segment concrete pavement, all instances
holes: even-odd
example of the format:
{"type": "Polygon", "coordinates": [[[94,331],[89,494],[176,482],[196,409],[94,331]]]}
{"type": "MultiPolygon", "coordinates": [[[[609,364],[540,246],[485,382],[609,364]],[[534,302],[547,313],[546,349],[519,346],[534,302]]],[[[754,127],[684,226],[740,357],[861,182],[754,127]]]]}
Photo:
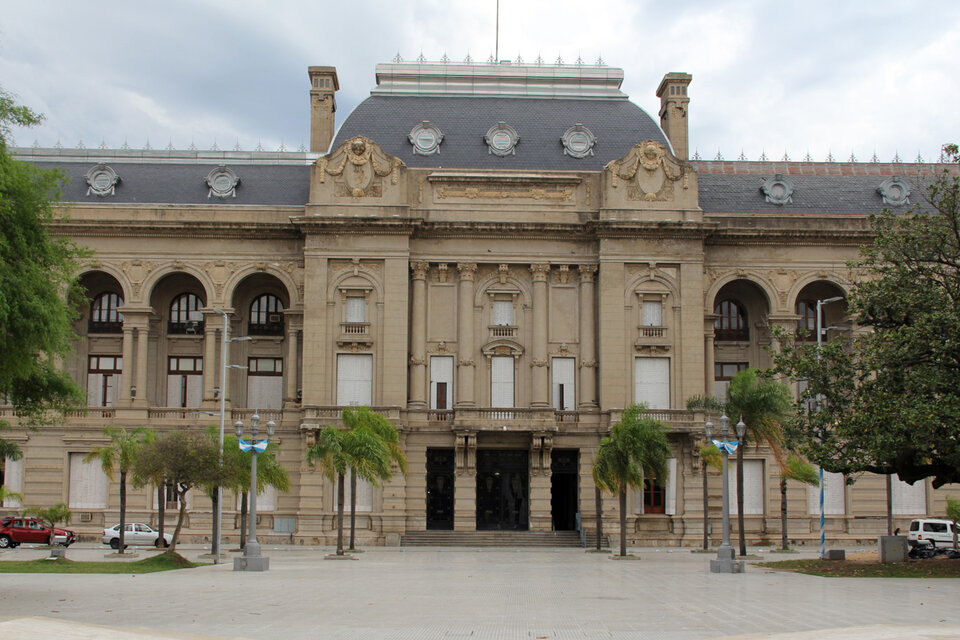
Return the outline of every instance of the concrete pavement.
{"type": "MultiPolygon", "coordinates": [[[[709,556],[684,549],[633,549],[640,561],[615,563],[605,556],[576,549],[532,550],[421,548],[370,548],[355,562],[323,561],[330,548],[263,547],[272,564],[266,573],[234,573],[231,562],[192,570],[140,575],[4,574],[0,598],[0,637],[105,638],[258,638],[389,639],[461,638],[620,639],[781,638],[785,640],[947,638],[960,640],[960,579],[832,579],[768,571],[749,565],[745,574],[710,574],[709,556]]],[[[88,544],[67,551],[74,560],[102,560],[108,548],[88,544]]],[[[44,557],[46,550],[22,548],[0,552],[0,561],[44,557]]],[[[188,545],[180,553],[193,560],[206,550],[188,545]]],[[[815,556],[815,549],[789,557],[815,556]]],[[[155,551],[138,549],[141,559],[155,551]]]]}

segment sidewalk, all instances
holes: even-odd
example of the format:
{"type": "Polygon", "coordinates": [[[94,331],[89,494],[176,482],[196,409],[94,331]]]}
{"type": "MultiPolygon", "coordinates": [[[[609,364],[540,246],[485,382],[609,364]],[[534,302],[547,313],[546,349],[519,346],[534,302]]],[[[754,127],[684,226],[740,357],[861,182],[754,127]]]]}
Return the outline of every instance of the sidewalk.
{"type": "MultiPolygon", "coordinates": [[[[664,639],[737,638],[902,640],[907,638],[960,639],[960,579],[833,579],[767,571],[752,565],[741,575],[709,573],[711,554],[691,553],[689,549],[634,549],[639,561],[612,561],[605,555],[574,549],[370,548],[355,561],[332,562],[322,559],[331,549],[265,546],[263,551],[271,560],[270,572],[257,573],[232,572],[232,561],[192,570],[140,575],[4,574],[0,600],[0,637],[104,638],[182,638],[314,639],[541,638],[664,639]]],[[[77,560],[102,560],[109,548],[88,544],[69,548],[68,557],[77,560]]],[[[21,548],[0,553],[0,560],[44,557],[46,550],[21,548]]],[[[188,545],[179,551],[194,560],[208,549],[188,545]]],[[[813,557],[815,548],[789,557],[813,557]]],[[[138,548],[140,559],[156,552],[138,548]]],[[[775,560],[782,554],[757,553],[775,560]]]]}

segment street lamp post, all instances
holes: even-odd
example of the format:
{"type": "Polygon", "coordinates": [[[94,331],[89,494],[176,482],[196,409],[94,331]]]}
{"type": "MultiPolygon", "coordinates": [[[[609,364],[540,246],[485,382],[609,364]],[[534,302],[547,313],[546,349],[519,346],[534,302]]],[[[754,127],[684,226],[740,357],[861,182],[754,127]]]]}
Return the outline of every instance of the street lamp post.
{"type": "MultiPolygon", "coordinates": [[[[818,476],[819,482],[819,512],[820,518],[819,522],[820,544],[819,555],[820,559],[825,559],[825,520],[824,497],[824,476],[822,466],[819,466],[818,476]]],[[[843,296],[836,296],[825,299],[818,299],[816,302],[816,323],[817,345],[817,356],[818,364],[821,359],[821,353],[823,333],[827,330],[823,328],[823,306],[830,303],[843,300],[843,296]]],[[[820,409],[818,397],[817,410],[818,412],[820,409]]]]}
{"type": "MultiPolygon", "coordinates": [[[[701,463],[703,510],[703,550],[708,552],[709,546],[709,523],[708,500],[707,466],[705,457],[701,456],[701,463]]],[[[714,426],[708,417],[704,426],[707,445],[709,446],[712,440],[714,426]]]]}
{"type": "MultiPolygon", "coordinates": [[[[720,419],[721,427],[721,441],[713,441],[722,453],[722,543],[718,549],[717,558],[710,563],[711,572],[718,573],[743,573],[745,566],[744,562],[736,560],[736,551],[730,543],[729,483],[728,460],[730,453],[736,450],[739,442],[728,442],[726,439],[729,433],[729,419],[724,412],[720,419]]],[[[738,435],[742,440],[742,434],[745,430],[745,425],[741,419],[736,428],[738,435]]],[[[709,429],[712,433],[712,423],[709,429]]]]}
{"type": "Polygon", "coordinates": [[[248,537],[242,557],[234,558],[234,571],[265,571],[269,569],[269,558],[261,556],[261,549],[256,537],[256,525],[257,515],[256,508],[257,486],[257,453],[265,451],[270,437],[275,434],[276,424],[271,420],[266,424],[268,438],[260,442],[256,441],[260,419],[256,412],[250,419],[251,425],[251,440],[248,444],[242,440],[244,422],[238,420],[234,426],[241,451],[251,451],[251,475],[249,495],[250,503],[248,537]]]}

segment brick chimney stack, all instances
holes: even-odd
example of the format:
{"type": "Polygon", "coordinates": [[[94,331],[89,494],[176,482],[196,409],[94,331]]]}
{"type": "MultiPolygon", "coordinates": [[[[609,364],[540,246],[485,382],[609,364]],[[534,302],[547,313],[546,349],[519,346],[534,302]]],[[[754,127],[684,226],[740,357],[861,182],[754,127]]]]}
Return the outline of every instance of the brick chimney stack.
{"type": "Polygon", "coordinates": [[[687,88],[692,80],[692,75],[686,73],[672,72],[664,76],[655,94],[661,99],[660,116],[660,125],[670,142],[676,157],[682,160],[689,160],[689,139],[688,116],[689,98],[687,94],[687,88]]]}
{"type": "Polygon", "coordinates": [[[310,95],[311,114],[310,135],[310,152],[326,153],[334,137],[334,115],[336,110],[335,93],[339,88],[338,79],[335,67],[321,66],[311,66],[307,69],[311,84],[310,95]]]}

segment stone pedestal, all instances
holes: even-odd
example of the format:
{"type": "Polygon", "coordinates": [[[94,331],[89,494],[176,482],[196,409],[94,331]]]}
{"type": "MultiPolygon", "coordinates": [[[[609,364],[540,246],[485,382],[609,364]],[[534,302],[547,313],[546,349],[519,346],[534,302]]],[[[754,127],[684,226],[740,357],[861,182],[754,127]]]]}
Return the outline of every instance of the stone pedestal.
{"type": "Polygon", "coordinates": [[[553,530],[551,499],[551,476],[546,474],[530,475],[530,498],[529,527],[530,531],[548,532],[553,530]]]}
{"type": "Polygon", "coordinates": [[[745,570],[745,562],[736,560],[736,551],[734,547],[730,546],[721,546],[717,552],[717,559],[711,560],[710,565],[711,572],[716,573],[743,573],[745,570]]]}
{"type": "Polygon", "coordinates": [[[464,474],[456,476],[454,491],[454,531],[476,531],[476,476],[472,474],[464,474]]]}
{"type": "Polygon", "coordinates": [[[240,557],[234,558],[234,571],[267,571],[269,568],[269,557],[240,557]]]}

